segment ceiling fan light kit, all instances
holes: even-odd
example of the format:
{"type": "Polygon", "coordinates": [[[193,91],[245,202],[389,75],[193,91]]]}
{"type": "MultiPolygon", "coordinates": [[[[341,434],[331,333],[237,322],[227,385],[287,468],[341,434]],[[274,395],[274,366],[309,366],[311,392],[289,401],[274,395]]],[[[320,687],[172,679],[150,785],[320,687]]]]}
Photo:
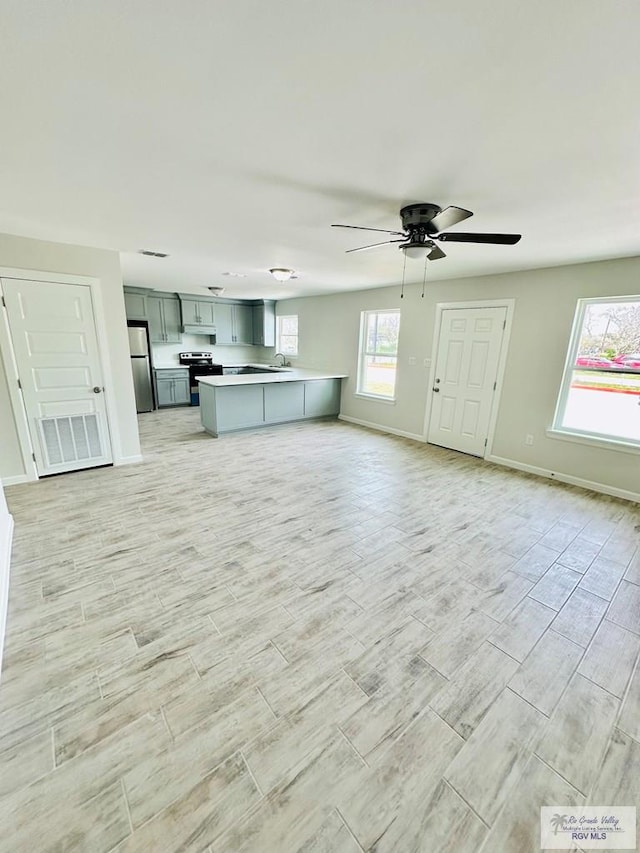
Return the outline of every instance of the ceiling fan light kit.
{"type": "Polygon", "coordinates": [[[399,211],[403,230],[401,231],[336,224],[331,227],[349,228],[359,230],[365,230],[392,235],[392,239],[369,245],[347,250],[347,252],[356,252],[394,243],[401,244],[397,247],[404,252],[405,257],[435,260],[446,257],[445,253],[433,242],[433,240],[485,244],[514,245],[522,238],[517,234],[444,232],[449,228],[472,216],[473,212],[453,205],[443,209],[436,204],[424,202],[405,206],[399,211]]]}
{"type": "Polygon", "coordinates": [[[420,259],[425,257],[428,253],[430,245],[425,242],[411,242],[400,247],[406,256],[411,259],[420,259]]]}

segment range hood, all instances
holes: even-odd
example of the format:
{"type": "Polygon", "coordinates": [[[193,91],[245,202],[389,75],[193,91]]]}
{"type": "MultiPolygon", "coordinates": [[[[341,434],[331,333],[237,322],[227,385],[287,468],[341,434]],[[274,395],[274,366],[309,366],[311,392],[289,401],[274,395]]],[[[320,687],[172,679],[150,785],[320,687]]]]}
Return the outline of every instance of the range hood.
{"type": "Polygon", "coordinates": [[[200,324],[183,324],[181,327],[182,333],[211,336],[215,336],[216,332],[216,327],[212,325],[200,324]]]}

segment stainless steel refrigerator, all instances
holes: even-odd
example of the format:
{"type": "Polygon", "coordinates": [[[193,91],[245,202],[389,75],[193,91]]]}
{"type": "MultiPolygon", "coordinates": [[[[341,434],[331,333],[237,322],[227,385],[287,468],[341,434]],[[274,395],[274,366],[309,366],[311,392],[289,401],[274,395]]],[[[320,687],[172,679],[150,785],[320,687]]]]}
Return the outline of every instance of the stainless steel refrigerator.
{"type": "Polygon", "coordinates": [[[129,325],[128,332],[132,371],[137,412],[152,412],[154,408],[151,367],[146,326],[135,326],[129,325]]]}

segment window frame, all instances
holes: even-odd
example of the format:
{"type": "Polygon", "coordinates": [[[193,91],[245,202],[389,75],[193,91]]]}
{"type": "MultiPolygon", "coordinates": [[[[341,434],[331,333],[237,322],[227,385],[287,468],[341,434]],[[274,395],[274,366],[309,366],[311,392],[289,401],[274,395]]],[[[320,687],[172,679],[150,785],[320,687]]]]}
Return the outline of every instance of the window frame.
{"type": "Polygon", "coordinates": [[[396,402],[397,373],[398,369],[398,354],[400,334],[400,324],[398,328],[398,342],[395,354],[375,352],[370,352],[367,347],[368,319],[370,315],[391,314],[397,314],[400,322],[401,318],[401,308],[396,308],[368,309],[361,311],[357,369],[356,396],[392,404],[396,402]],[[366,374],[365,361],[368,356],[382,356],[395,359],[394,389],[392,395],[376,394],[363,389],[364,378],[366,374]]]}
{"type": "MultiPolygon", "coordinates": [[[[282,353],[288,358],[299,358],[299,314],[285,314],[276,316],[276,351],[281,353],[281,338],[282,334],[281,327],[281,321],[295,319],[296,323],[296,349],[295,353],[282,353]]],[[[293,335],[287,335],[287,337],[293,337],[293,335]]]]}
{"type": "Polygon", "coordinates": [[[551,426],[545,431],[548,437],[571,441],[582,444],[633,453],[640,453],[640,442],[633,439],[618,437],[609,434],[583,430],[573,427],[569,428],[561,426],[570,393],[572,380],[579,348],[587,307],[592,304],[640,302],[640,295],[630,295],[607,297],[591,297],[578,299],[574,316],[562,377],[551,426]]]}

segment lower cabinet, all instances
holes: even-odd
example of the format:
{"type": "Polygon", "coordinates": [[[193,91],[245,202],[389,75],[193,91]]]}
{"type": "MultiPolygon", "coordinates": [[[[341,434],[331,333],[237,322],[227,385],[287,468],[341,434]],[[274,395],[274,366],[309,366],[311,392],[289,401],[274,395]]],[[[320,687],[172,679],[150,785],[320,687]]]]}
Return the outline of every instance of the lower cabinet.
{"type": "Polygon", "coordinates": [[[191,405],[189,373],[188,370],[155,370],[155,375],[156,397],[158,408],[185,405],[191,405]]]}
{"type": "Polygon", "coordinates": [[[304,415],[305,384],[301,382],[291,382],[278,384],[264,385],[264,421],[269,423],[301,419],[304,415]]]}
{"type": "Polygon", "coordinates": [[[304,417],[319,417],[331,415],[339,413],[340,409],[341,391],[341,380],[331,379],[317,380],[304,383],[305,392],[304,395],[304,417]]]}
{"type": "Polygon", "coordinates": [[[214,386],[204,383],[200,384],[200,410],[202,423],[206,431],[215,436],[226,432],[312,418],[334,416],[340,414],[341,378],[332,379],[291,381],[278,383],[214,386]]]}

